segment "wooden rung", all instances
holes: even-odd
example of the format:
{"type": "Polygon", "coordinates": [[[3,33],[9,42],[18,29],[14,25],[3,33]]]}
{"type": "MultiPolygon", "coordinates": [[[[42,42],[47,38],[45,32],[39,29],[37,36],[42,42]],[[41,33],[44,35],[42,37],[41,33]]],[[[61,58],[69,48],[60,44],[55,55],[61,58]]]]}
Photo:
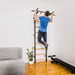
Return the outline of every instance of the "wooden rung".
{"type": "Polygon", "coordinates": [[[47,49],[45,48],[36,48],[36,50],[47,49]]]}
{"type": "Polygon", "coordinates": [[[39,22],[41,21],[37,21],[35,22],[39,22]]]}
{"type": "Polygon", "coordinates": [[[46,55],[46,53],[42,53],[40,54],[35,54],[38,55],[46,55]]]}
{"type": "Polygon", "coordinates": [[[47,59],[45,58],[43,59],[36,59],[36,61],[45,60],[47,59]]]}
{"type": "MultiPolygon", "coordinates": [[[[38,37],[35,38],[38,39],[38,37]]],[[[43,37],[42,38],[43,40],[43,37]]]]}
{"type": "Polygon", "coordinates": [[[40,43],[35,43],[38,44],[42,44],[40,43]]]}
{"type": "Polygon", "coordinates": [[[38,33],[37,31],[36,33],[38,33]]]}
{"type": "Polygon", "coordinates": [[[35,38],[38,39],[38,37],[35,38]]]}
{"type": "Polygon", "coordinates": [[[40,15],[37,15],[37,17],[40,17],[40,15]]]}
{"type": "Polygon", "coordinates": [[[34,26],[37,28],[39,28],[39,26],[34,26]]]}

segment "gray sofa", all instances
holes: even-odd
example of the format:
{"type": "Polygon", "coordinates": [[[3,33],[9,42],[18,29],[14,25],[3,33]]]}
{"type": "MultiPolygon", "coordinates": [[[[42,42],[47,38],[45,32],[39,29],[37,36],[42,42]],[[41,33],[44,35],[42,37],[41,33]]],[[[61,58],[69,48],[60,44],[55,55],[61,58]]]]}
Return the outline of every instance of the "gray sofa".
{"type": "Polygon", "coordinates": [[[25,64],[22,58],[22,48],[21,48],[15,47],[17,48],[0,48],[0,75],[25,75],[25,64]]]}

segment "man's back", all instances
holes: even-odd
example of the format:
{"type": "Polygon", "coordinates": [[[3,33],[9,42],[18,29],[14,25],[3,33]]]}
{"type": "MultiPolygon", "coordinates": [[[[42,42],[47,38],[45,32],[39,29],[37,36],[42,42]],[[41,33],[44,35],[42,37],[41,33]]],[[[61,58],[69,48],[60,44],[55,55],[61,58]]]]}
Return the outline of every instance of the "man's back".
{"type": "Polygon", "coordinates": [[[40,16],[42,17],[39,17],[40,22],[40,26],[39,30],[45,32],[47,31],[47,26],[50,20],[50,18],[48,16],[47,18],[44,16],[40,16]]]}

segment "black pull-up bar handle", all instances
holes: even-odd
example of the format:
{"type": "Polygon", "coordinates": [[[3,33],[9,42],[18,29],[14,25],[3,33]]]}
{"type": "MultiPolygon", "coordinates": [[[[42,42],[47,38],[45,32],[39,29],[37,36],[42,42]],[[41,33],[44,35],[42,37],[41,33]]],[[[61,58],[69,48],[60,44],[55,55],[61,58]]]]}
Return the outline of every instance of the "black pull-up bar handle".
{"type": "MultiPolygon", "coordinates": [[[[36,11],[39,12],[46,13],[44,11],[36,11]]],[[[34,12],[34,10],[31,10],[31,12],[34,12]]]]}
{"type": "MultiPolygon", "coordinates": [[[[31,12],[34,12],[34,10],[31,10],[31,12]]],[[[36,10],[38,13],[38,8],[36,10]]]]}
{"type": "Polygon", "coordinates": [[[55,13],[54,12],[54,10],[51,14],[50,12],[50,15],[53,14],[54,17],[56,15],[52,13],[55,13]]]}
{"type": "MultiPolygon", "coordinates": [[[[41,13],[39,14],[44,13],[46,12],[44,11],[35,10],[37,11],[36,15],[39,11],[41,13]]],[[[54,12],[54,10],[51,14],[50,12],[50,15],[53,14],[54,17],[56,15],[52,13],[55,13],[54,12]]],[[[31,10],[31,12],[34,12],[34,10],[31,10]]]]}

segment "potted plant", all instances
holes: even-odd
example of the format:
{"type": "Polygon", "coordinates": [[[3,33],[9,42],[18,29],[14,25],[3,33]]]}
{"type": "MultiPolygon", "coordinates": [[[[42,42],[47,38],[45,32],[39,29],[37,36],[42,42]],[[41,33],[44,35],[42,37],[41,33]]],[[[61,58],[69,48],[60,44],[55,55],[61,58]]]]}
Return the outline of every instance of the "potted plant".
{"type": "MultiPolygon", "coordinates": [[[[27,49],[28,53],[26,53],[28,56],[29,60],[29,64],[32,65],[33,63],[33,51],[29,52],[29,49],[27,49]]],[[[32,48],[33,50],[33,47],[32,48]]]]}

